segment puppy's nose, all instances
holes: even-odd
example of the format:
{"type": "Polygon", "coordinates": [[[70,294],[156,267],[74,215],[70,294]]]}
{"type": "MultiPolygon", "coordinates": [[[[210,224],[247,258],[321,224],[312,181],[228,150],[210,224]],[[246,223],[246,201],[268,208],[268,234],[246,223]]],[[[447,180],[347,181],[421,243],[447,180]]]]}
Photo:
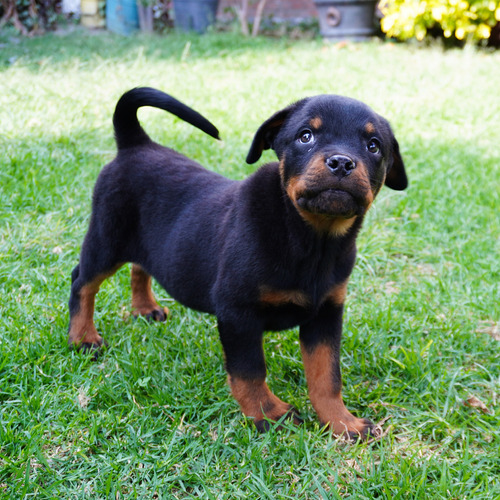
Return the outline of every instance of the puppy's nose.
{"type": "Polygon", "coordinates": [[[335,174],[340,177],[348,176],[356,167],[356,162],[347,156],[341,155],[334,155],[326,158],[326,164],[329,169],[335,174]]]}

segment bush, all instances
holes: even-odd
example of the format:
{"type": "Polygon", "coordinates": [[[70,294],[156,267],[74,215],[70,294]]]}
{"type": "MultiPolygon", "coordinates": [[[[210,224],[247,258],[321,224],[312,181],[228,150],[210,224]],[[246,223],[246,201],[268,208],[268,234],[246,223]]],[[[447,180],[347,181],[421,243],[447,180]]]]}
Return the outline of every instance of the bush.
{"type": "Polygon", "coordinates": [[[56,25],[57,16],[60,11],[60,6],[61,0],[37,0],[33,1],[27,0],[3,0],[0,6],[0,26],[10,21],[21,33],[25,34],[54,29],[56,25]]]}
{"type": "Polygon", "coordinates": [[[388,36],[403,40],[414,38],[421,41],[429,34],[439,33],[448,39],[454,39],[460,41],[471,41],[478,42],[489,38],[493,27],[500,22],[500,2],[495,0],[382,0],[381,9],[384,16],[381,23],[382,29],[388,36]]]}

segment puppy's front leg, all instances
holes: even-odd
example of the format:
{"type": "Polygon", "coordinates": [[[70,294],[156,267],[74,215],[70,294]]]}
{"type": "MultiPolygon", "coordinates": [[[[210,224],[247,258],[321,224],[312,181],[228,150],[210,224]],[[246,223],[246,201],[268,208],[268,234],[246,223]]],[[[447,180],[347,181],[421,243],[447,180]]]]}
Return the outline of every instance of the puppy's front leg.
{"type": "Polygon", "coordinates": [[[374,437],[377,433],[374,424],[366,419],[358,418],[351,414],[345,406],[342,397],[342,383],[340,365],[340,351],[343,305],[328,303],[324,304],[315,320],[300,328],[301,347],[310,400],[318,415],[322,425],[328,425],[335,435],[345,435],[351,439],[365,439],[370,435],[374,437]]]}
{"type": "Polygon", "coordinates": [[[252,417],[257,428],[261,433],[269,430],[270,425],[268,420],[277,421],[284,416],[290,415],[296,424],[300,422],[295,409],[275,396],[268,387],[265,381],[266,375],[266,368],[262,342],[262,330],[248,326],[249,322],[240,318],[240,322],[223,321],[219,320],[218,325],[220,337],[225,354],[228,379],[232,394],[238,402],[243,413],[248,417],[252,417]]]}

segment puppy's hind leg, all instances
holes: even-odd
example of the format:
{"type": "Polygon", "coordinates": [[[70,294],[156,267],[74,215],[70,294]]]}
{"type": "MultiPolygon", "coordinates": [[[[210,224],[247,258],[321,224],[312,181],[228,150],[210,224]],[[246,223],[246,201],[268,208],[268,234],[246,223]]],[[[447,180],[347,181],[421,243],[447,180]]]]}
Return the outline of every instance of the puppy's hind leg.
{"type": "Polygon", "coordinates": [[[133,264],[131,271],[132,305],[132,313],[135,317],[142,316],[155,321],[165,321],[169,313],[168,309],[165,307],[162,308],[156,301],[151,286],[152,278],[139,264],[133,264]]]}
{"type": "Polygon", "coordinates": [[[93,321],[95,298],[102,282],[108,277],[112,275],[120,268],[122,264],[117,264],[104,271],[99,271],[94,267],[85,271],[81,263],[75,267],[72,273],[72,282],[71,293],[69,302],[70,318],[69,335],[68,342],[70,346],[80,350],[97,352],[105,343],[102,337],[98,333],[93,321]]]}

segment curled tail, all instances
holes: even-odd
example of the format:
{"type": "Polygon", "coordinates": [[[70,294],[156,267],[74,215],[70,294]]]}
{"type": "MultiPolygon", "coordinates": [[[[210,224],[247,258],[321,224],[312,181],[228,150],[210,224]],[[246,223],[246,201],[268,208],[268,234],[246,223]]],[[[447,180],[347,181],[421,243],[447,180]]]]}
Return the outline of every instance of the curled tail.
{"type": "Polygon", "coordinates": [[[200,114],[174,98],[163,92],[152,88],[144,87],[140,88],[135,88],[122,95],[116,106],[113,118],[113,123],[115,131],[115,137],[118,149],[131,147],[150,142],[150,139],[139,123],[137,116],[137,109],[144,106],[149,106],[159,108],[169,112],[198,128],[214,138],[219,139],[219,133],[216,127],[209,121],[200,114]]]}

